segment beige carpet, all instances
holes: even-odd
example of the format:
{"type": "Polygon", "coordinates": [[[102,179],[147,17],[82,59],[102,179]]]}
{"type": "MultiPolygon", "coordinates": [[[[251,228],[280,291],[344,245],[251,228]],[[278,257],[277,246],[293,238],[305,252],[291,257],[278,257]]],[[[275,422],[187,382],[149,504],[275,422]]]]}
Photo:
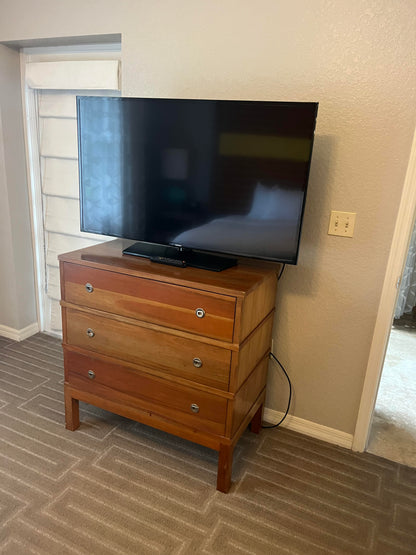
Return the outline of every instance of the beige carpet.
{"type": "Polygon", "coordinates": [[[40,334],[20,343],[0,339],[0,551],[1,555],[40,554],[136,554],[223,554],[230,555],[253,554],[374,554],[387,555],[414,554],[416,550],[416,470],[366,454],[357,454],[283,429],[265,430],[258,436],[246,432],[237,446],[233,470],[233,485],[228,495],[215,491],[217,453],[138,424],[83,405],[82,424],[77,432],[64,430],[62,383],[62,357],[59,341],[40,334]]]}

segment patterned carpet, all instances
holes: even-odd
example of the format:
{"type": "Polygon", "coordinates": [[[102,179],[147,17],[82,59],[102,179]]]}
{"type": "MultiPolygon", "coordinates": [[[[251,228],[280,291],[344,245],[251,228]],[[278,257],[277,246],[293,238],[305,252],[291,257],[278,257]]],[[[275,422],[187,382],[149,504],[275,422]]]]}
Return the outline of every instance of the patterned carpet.
{"type": "Polygon", "coordinates": [[[368,454],[357,454],[283,429],[263,430],[259,436],[245,432],[236,449],[231,492],[226,495],[215,490],[218,453],[83,404],[81,428],[74,433],[64,429],[62,382],[62,357],[59,340],[39,334],[19,343],[0,338],[0,551],[3,555],[54,554],[135,554],[209,554],[213,555],[274,554],[366,554],[395,555],[416,553],[416,471],[368,454]]]}

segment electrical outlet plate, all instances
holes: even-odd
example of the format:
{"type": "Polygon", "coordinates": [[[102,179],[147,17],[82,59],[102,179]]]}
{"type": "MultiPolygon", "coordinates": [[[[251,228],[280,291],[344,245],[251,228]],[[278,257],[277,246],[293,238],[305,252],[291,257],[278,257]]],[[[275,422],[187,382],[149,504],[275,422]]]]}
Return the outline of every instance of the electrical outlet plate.
{"type": "Polygon", "coordinates": [[[330,221],[329,225],[328,234],[346,237],[353,237],[355,223],[356,213],[350,212],[331,211],[330,221]]]}

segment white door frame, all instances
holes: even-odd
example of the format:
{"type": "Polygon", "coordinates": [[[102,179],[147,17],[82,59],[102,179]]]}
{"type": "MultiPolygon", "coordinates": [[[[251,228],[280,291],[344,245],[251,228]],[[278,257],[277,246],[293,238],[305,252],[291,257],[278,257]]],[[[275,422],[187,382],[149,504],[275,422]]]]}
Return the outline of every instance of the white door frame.
{"type": "Polygon", "coordinates": [[[352,446],[354,451],[362,451],[366,449],[381,375],[387,346],[390,334],[399,286],[408,251],[410,238],[414,224],[416,209],[416,131],[414,136],[400,204],[383,286],[366,373],[352,446]]]}
{"type": "Polygon", "coordinates": [[[32,233],[32,245],[34,256],[35,289],[38,324],[40,331],[44,330],[45,305],[43,292],[41,290],[41,284],[45,284],[45,264],[42,209],[42,201],[41,188],[37,185],[41,182],[40,163],[38,155],[39,150],[38,137],[38,115],[37,90],[26,88],[25,79],[25,61],[24,56],[21,52],[21,64],[23,113],[26,153],[26,160],[28,180],[29,200],[29,206],[31,219],[32,233]]]}

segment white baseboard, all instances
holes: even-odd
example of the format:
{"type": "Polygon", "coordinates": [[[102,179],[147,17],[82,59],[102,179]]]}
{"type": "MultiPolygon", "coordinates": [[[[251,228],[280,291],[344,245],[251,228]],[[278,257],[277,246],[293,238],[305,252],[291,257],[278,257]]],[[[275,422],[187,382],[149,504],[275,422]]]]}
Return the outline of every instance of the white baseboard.
{"type": "Polygon", "coordinates": [[[38,323],[33,323],[20,330],[8,327],[9,326],[0,325],[0,336],[17,341],[21,341],[39,332],[39,327],[38,323]]]}
{"type": "MultiPolygon", "coordinates": [[[[280,426],[323,441],[350,449],[352,448],[353,435],[331,428],[321,425],[290,415],[285,419],[280,426]]],[[[279,422],[283,416],[283,413],[271,409],[265,408],[263,414],[263,420],[271,424],[275,424],[279,422]]]]}

